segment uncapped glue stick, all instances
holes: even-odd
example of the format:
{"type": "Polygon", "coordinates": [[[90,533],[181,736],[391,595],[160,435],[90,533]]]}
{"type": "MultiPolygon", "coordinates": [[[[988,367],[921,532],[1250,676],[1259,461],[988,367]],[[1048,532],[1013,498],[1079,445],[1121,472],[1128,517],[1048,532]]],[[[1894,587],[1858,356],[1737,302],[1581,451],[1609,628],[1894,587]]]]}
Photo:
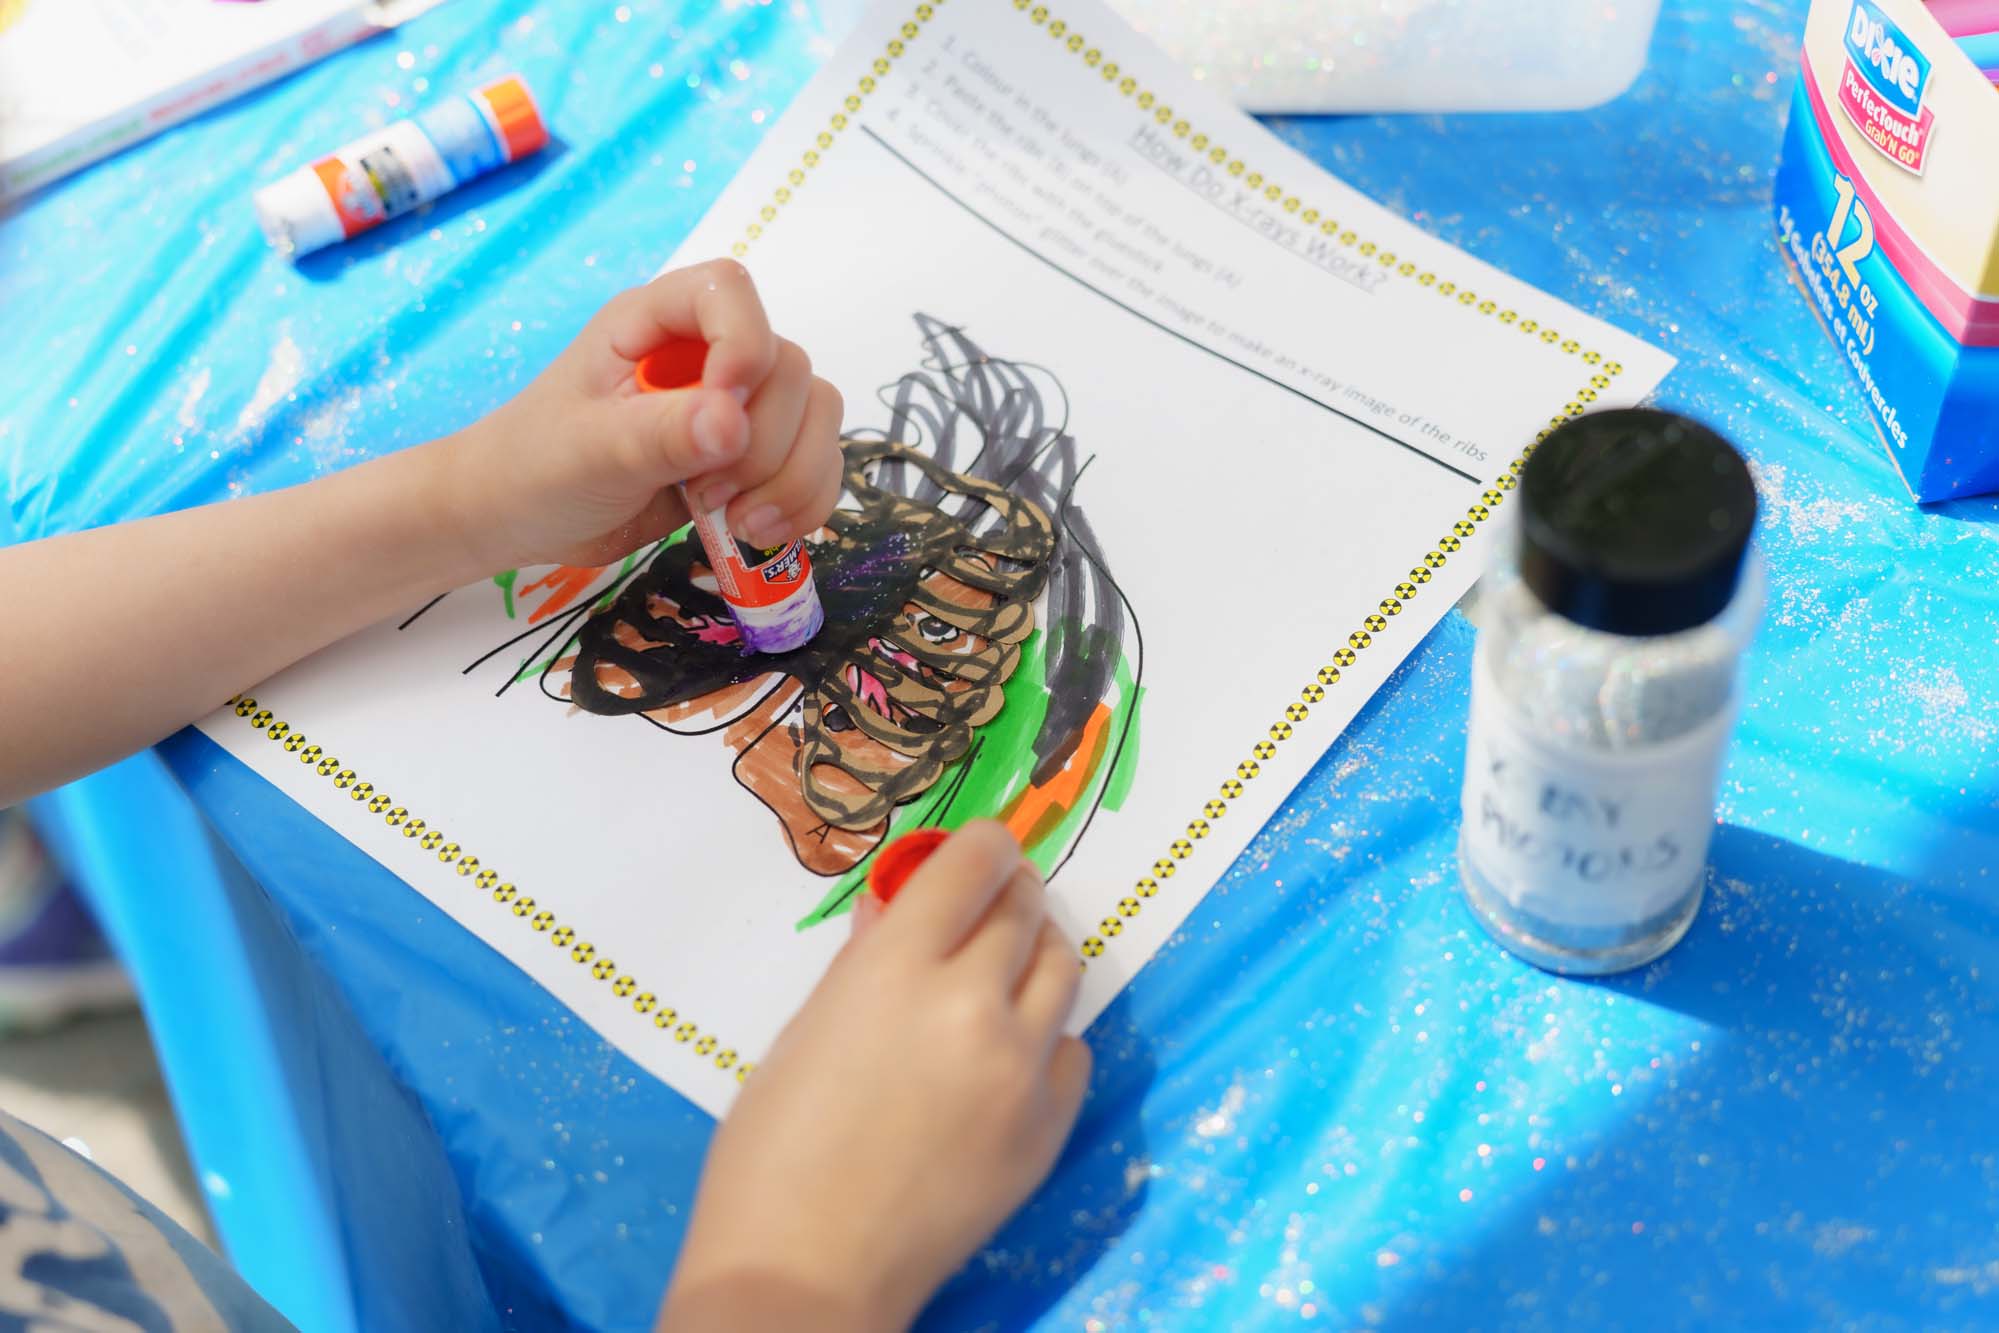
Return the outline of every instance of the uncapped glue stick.
{"type": "MultiPolygon", "coordinates": [[[[739,632],[744,652],[785,653],[806,645],[823,626],[824,614],[812,575],[809,551],[801,538],[766,550],[748,546],[728,531],[723,508],[703,510],[682,485],[680,490],[715,577],[718,593],[728,605],[739,632]]],[[[636,380],[642,391],[667,391],[698,386],[707,351],[705,343],[677,339],[647,356],[636,368],[636,380]]]]}
{"type": "Polygon", "coordinates": [[[479,176],[540,150],[549,139],[535,102],[523,79],[512,75],[373,132],[257,191],[253,201],[260,225],[272,245],[289,255],[302,255],[343,240],[440,197],[479,176]]]}

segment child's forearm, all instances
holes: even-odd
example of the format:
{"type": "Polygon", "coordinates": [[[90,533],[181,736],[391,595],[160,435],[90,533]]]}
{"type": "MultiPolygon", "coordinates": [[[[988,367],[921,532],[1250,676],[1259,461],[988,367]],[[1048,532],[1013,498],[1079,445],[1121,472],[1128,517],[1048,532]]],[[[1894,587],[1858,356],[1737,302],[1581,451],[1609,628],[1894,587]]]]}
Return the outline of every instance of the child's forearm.
{"type": "Polygon", "coordinates": [[[486,573],[452,517],[448,477],[458,441],[453,437],[286,490],[0,550],[0,586],[10,590],[10,632],[0,639],[0,808],[150,745],[287,665],[344,635],[486,573]]]}
{"type": "Polygon", "coordinates": [[[833,1293],[790,1281],[782,1272],[752,1272],[724,1280],[685,1284],[677,1279],[656,1317],[654,1333],[785,1333],[808,1328],[818,1333],[889,1333],[909,1325],[907,1315],[882,1313],[850,1300],[846,1292],[833,1293]]]}

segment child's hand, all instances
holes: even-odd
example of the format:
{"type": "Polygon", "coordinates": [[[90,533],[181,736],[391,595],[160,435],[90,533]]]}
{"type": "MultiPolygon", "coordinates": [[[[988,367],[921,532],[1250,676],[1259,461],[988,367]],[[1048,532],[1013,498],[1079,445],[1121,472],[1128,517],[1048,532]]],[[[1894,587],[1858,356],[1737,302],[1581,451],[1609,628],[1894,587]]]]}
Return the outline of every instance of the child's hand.
{"type": "Polygon", "coordinates": [[[773,334],[746,272],[731,261],[678,271],[612,300],[558,359],[514,400],[466,430],[430,445],[393,453],[297,487],[0,551],[0,577],[14,622],[30,628],[0,642],[0,807],[75,778],[162,738],[239,692],[345,635],[495,572],[528,564],[602,565],[677,529],[687,517],[673,484],[689,480],[701,495],[727,494],[730,527],[753,544],[772,545],[820,527],[838,500],[842,479],[839,394],[812,375],[803,351],[773,334]],[[635,385],[636,362],[676,336],[708,342],[702,389],[646,395],[635,385]],[[70,712],[33,706],[62,694],[78,657],[101,665],[97,683],[120,702],[80,723],[70,712]],[[77,588],[119,586],[129,604],[113,624],[77,588]],[[47,642],[70,645],[69,654],[41,652],[47,642]]]}
{"type": "Polygon", "coordinates": [[[727,506],[731,531],[753,545],[772,546],[818,528],[839,498],[842,470],[838,436],[843,406],[837,390],[814,376],[804,351],[773,333],[746,270],[729,260],[674,271],[611,299],[558,358],[517,397],[450,442],[449,503],[481,572],[539,563],[602,565],[679,528],[689,517],[674,484],[688,480],[698,503],[727,506]],[[701,388],[649,395],[636,388],[636,363],[669,339],[701,339],[710,345],[701,388]]]}
{"type": "Polygon", "coordinates": [[[1078,1114],[1090,1067],[1088,1047],[1062,1033],[1080,981],[1075,950],[1047,917],[1043,882],[1001,825],[981,822],[959,831],[932,856],[885,911],[856,911],[854,936],[756,1071],[712,1141],[696,1206],[661,1322],[668,1329],[791,1327],[884,1329],[906,1325],[941,1283],[1015,1210],[1048,1173],[1078,1114]]]}

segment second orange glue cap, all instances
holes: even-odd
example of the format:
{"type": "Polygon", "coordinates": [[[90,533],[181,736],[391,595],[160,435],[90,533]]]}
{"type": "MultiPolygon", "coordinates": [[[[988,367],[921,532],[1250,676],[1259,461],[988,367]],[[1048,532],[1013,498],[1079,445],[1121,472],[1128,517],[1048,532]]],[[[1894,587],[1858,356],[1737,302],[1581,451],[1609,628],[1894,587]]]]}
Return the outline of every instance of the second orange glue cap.
{"type": "Polygon", "coordinates": [[[884,905],[891,901],[908,879],[950,835],[948,830],[937,828],[920,828],[902,835],[890,842],[877,853],[868,873],[869,891],[884,905]]]}

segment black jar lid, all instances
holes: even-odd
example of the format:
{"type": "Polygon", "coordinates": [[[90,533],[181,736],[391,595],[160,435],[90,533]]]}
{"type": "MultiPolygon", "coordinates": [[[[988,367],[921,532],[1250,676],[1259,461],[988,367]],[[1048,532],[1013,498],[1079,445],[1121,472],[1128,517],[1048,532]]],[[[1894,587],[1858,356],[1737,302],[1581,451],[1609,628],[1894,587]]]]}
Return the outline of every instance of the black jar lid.
{"type": "Polygon", "coordinates": [[[1756,493],[1745,461],[1722,437],[1699,423],[1668,412],[1637,408],[1596,412],[1564,423],[1537,446],[1520,476],[1519,568],[1522,579],[1549,610],[1581,626],[1620,635],[1649,636],[1679,632],[1709,622],[1727,606],[1737,588],[1756,515],[1756,493]]]}

